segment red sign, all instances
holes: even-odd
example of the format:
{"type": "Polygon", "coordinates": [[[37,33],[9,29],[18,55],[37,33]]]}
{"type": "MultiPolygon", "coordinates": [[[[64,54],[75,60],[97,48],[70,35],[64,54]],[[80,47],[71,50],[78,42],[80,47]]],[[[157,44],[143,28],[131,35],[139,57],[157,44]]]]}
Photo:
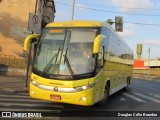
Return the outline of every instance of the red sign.
{"type": "Polygon", "coordinates": [[[40,15],[36,15],[32,13],[29,13],[28,27],[28,30],[33,32],[36,33],[41,33],[41,16],[40,15]]]}
{"type": "Polygon", "coordinates": [[[50,97],[51,99],[60,100],[61,100],[61,96],[59,95],[51,94],[50,97]]]}
{"type": "Polygon", "coordinates": [[[39,22],[39,19],[37,15],[34,15],[32,18],[33,23],[36,24],[39,22]]]}

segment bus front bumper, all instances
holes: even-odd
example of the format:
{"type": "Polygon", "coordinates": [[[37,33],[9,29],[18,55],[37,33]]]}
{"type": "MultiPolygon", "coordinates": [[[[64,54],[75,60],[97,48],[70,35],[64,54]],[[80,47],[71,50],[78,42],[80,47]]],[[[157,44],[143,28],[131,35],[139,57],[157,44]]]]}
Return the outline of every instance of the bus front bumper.
{"type": "Polygon", "coordinates": [[[67,93],[57,92],[44,90],[39,88],[35,86],[30,82],[30,95],[32,98],[44,100],[49,101],[62,103],[66,103],[78,105],[89,106],[93,105],[95,103],[94,98],[94,87],[91,88],[86,90],[75,92],[67,93]]]}

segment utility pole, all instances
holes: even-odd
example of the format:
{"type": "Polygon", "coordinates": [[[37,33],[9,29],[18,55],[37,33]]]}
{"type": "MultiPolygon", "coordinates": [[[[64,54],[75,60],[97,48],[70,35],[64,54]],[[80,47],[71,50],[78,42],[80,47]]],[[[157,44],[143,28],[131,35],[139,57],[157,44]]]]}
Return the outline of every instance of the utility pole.
{"type": "Polygon", "coordinates": [[[74,16],[74,12],[75,0],[72,0],[72,16],[71,20],[73,20],[74,16]]]}
{"type": "Polygon", "coordinates": [[[37,12],[38,0],[36,0],[35,7],[34,15],[35,13],[35,16],[37,12]]]}
{"type": "MultiPolygon", "coordinates": [[[[30,67],[30,63],[32,51],[32,40],[30,43],[30,47],[28,55],[28,59],[27,63],[28,61],[27,65],[26,78],[26,87],[28,87],[28,80],[30,67]]],[[[37,12],[38,0],[36,0],[35,7],[34,15],[35,13],[35,16],[37,12]]],[[[32,30],[32,35],[34,33],[32,30]]]]}
{"type": "Polygon", "coordinates": [[[150,47],[148,50],[148,77],[149,77],[150,65],[150,47]]]}

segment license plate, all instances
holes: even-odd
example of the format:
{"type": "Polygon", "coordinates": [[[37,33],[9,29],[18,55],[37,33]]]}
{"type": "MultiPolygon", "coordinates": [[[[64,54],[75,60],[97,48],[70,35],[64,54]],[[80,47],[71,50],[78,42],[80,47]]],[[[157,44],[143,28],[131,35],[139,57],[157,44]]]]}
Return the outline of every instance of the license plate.
{"type": "Polygon", "coordinates": [[[51,94],[50,97],[51,99],[60,100],[61,100],[61,96],[59,95],[51,94]]]}

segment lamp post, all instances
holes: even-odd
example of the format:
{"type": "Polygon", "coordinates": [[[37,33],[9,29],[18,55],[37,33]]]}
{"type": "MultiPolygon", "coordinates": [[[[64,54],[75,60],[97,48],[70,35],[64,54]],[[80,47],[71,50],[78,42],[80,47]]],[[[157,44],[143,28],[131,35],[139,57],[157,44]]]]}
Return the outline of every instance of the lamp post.
{"type": "Polygon", "coordinates": [[[72,0],[72,16],[71,20],[73,20],[74,16],[74,12],[75,0],[72,0]]]}
{"type": "Polygon", "coordinates": [[[38,0],[36,0],[35,7],[34,15],[35,13],[35,16],[37,12],[38,0]]]}

